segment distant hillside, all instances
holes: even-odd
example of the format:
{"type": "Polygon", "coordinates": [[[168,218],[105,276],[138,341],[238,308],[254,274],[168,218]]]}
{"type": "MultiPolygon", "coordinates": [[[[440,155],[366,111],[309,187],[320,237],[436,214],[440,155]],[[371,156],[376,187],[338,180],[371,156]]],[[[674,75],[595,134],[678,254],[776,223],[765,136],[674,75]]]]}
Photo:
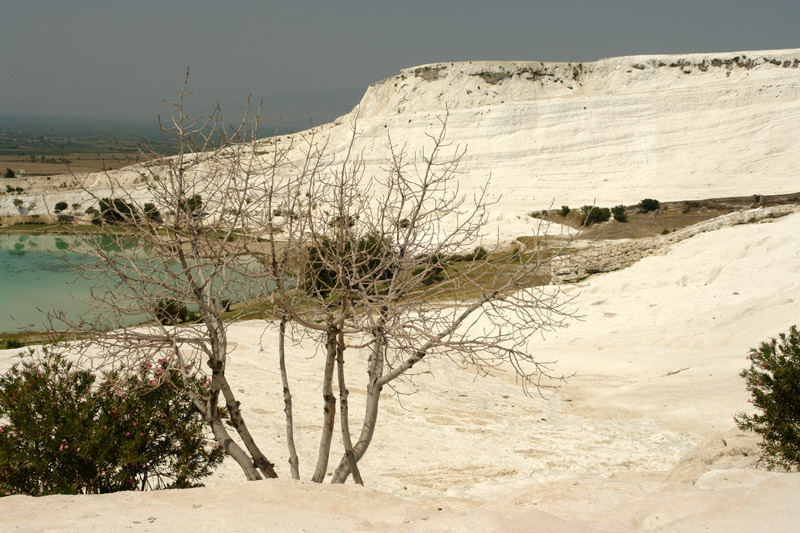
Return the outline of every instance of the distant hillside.
{"type": "MultiPolygon", "coordinates": [[[[368,88],[359,105],[357,149],[367,158],[369,171],[378,172],[390,131],[393,143],[407,143],[410,149],[420,148],[438,127],[437,118],[449,113],[447,136],[450,142],[467,147],[461,184],[467,190],[480,186],[491,175],[493,197],[504,196],[502,207],[521,211],[559,205],[634,203],[645,197],[674,200],[743,195],[795,192],[800,188],[800,165],[796,157],[800,150],[800,67],[800,50],[624,57],[588,63],[498,62],[441,63],[409,68],[368,88]]],[[[341,155],[349,137],[351,114],[317,130],[333,155],[341,155]]]]}
{"type": "MultiPolygon", "coordinates": [[[[289,159],[302,159],[302,138],[312,132],[320,146],[326,145],[327,161],[342,161],[350,141],[353,122],[357,118],[358,133],[353,152],[364,156],[366,173],[381,174],[390,133],[392,143],[413,152],[430,146],[429,134],[439,132],[440,120],[447,115],[447,141],[468,150],[459,169],[460,192],[470,194],[491,179],[489,200],[499,200],[493,210],[521,215],[550,206],[634,204],[646,197],[667,201],[800,192],[800,134],[800,50],[790,50],[612,58],[589,63],[548,63],[528,61],[440,63],[409,68],[370,86],[353,111],[319,127],[264,140],[258,152],[269,161],[275,146],[294,146],[289,159]]],[[[312,120],[326,109],[329,95],[308,92],[265,103],[263,115],[272,120],[282,110],[297,104],[312,120]]],[[[45,182],[24,183],[26,204],[33,199],[32,215],[65,196],[67,191],[37,196],[50,185],[45,182]]],[[[0,214],[17,215],[10,196],[0,198],[0,214]]],[[[89,186],[105,187],[105,176],[91,175],[89,186]]],[[[139,174],[122,172],[115,175],[133,181],[139,174]]],[[[340,96],[343,109],[351,95],[343,90],[340,96]]],[[[76,190],[68,202],[80,201],[76,190]]],[[[140,186],[141,197],[150,193],[140,186]]],[[[269,122],[260,132],[270,132],[269,122]]],[[[281,123],[284,128],[297,124],[281,123]]]]}

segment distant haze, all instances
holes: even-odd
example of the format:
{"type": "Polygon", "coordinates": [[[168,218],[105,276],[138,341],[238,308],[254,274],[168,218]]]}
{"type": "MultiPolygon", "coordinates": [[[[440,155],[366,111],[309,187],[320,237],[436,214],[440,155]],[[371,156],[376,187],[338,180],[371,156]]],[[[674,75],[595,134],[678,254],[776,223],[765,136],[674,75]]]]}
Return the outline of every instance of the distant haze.
{"type": "Polygon", "coordinates": [[[794,48],[800,46],[796,25],[800,17],[800,3],[793,1],[627,1],[481,2],[459,0],[384,2],[350,0],[287,2],[185,0],[124,2],[69,1],[15,2],[0,0],[0,114],[138,119],[152,121],[165,112],[163,100],[173,98],[180,87],[187,67],[192,67],[190,113],[208,113],[218,100],[231,118],[240,113],[249,94],[255,103],[265,100],[265,110],[271,121],[291,125],[325,122],[354,108],[367,86],[406,67],[440,61],[501,60],[586,61],[621,55],[794,48]]]}

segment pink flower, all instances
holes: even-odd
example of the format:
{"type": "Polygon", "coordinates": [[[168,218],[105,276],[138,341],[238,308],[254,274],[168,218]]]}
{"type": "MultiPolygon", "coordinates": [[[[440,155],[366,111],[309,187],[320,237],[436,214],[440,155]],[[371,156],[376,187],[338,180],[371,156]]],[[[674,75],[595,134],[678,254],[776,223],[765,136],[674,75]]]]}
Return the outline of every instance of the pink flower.
{"type": "Polygon", "coordinates": [[[130,436],[130,432],[126,432],[125,436],[129,437],[130,436]]]}

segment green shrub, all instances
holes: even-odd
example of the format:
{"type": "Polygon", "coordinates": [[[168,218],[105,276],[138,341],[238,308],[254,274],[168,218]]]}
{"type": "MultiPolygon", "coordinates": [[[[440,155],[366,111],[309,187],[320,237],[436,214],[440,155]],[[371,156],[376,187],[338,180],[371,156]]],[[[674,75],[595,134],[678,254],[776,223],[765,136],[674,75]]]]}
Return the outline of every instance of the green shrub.
{"type": "Polygon", "coordinates": [[[752,415],[741,413],[734,418],[739,428],[746,431],[754,431],[762,437],[761,448],[763,453],[762,459],[770,469],[777,467],[787,470],[797,470],[800,466],[800,334],[796,326],[789,328],[789,334],[781,333],[778,340],[773,338],[768,342],[762,342],[759,347],[749,350],[750,368],[742,371],[740,375],[744,378],[752,397],[751,401],[757,412],[752,415]]]}
{"type": "Polygon", "coordinates": [[[9,179],[17,177],[16,176],[14,170],[6,167],[5,178],[9,179]]]}
{"type": "Polygon", "coordinates": [[[21,341],[14,339],[9,339],[6,341],[6,345],[5,349],[15,349],[23,347],[23,343],[21,341]]]}
{"type": "Polygon", "coordinates": [[[136,221],[136,211],[134,205],[121,198],[103,198],[99,201],[100,213],[104,221],[108,224],[119,224],[132,223],[136,221]]]}
{"type": "Polygon", "coordinates": [[[22,199],[17,198],[13,200],[13,205],[18,209],[22,207],[24,203],[22,199]]]}
{"type": "Polygon", "coordinates": [[[455,254],[445,257],[444,255],[440,254],[433,256],[433,264],[441,263],[443,265],[452,262],[462,262],[485,261],[489,256],[489,252],[483,246],[477,246],[473,251],[462,254],[455,254]]]}
{"type": "Polygon", "coordinates": [[[670,232],[670,230],[666,228],[664,228],[660,234],[663,235],[668,235],[670,232]]]}
{"type": "Polygon", "coordinates": [[[380,281],[390,278],[393,272],[387,270],[381,271],[380,267],[385,264],[391,252],[389,243],[377,233],[370,233],[357,239],[346,239],[340,248],[336,240],[326,237],[319,240],[319,244],[308,248],[307,268],[304,277],[303,288],[307,293],[324,298],[331,296],[333,291],[341,288],[354,280],[360,280],[361,287],[368,286],[367,291],[377,291],[380,281]],[[339,271],[330,267],[339,261],[343,268],[339,271]]]}
{"type": "Polygon", "coordinates": [[[561,208],[560,213],[562,217],[567,217],[571,210],[569,206],[565,205],[562,205],[561,208]]]}
{"type": "Polygon", "coordinates": [[[753,195],[753,199],[754,203],[758,204],[760,203],[762,199],[762,195],[758,194],[754,194],[756,195],[753,195]]]}
{"type": "Polygon", "coordinates": [[[628,219],[626,211],[626,207],[623,205],[617,205],[611,209],[614,219],[619,222],[627,222],[628,219]]]}
{"type": "Polygon", "coordinates": [[[586,205],[581,208],[581,225],[589,225],[596,223],[608,221],[611,217],[611,211],[607,208],[603,208],[587,205],[586,205]]]}
{"type": "Polygon", "coordinates": [[[474,249],[472,253],[470,258],[471,260],[480,261],[485,260],[489,255],[487,250],[484,247],[480,246],[474,249]]]}
{"type": "Polygon", "coordinates": [[[653,211],[660,209],[660,201],[653,199],[647,198],[640,201],[638,208],[640,212],[645,213],[653,211]]]}
{"type": "MultiPolygon", "coordinates": [[[[79,369],[61,356],[46,353],[41,359],[29,359],[17,364],[0,379],[0,415],[4,421],[0,428],[0,495],[25,494],[34,496],[54,494],[104,493],[125,490],[140,490],[201,486],[200,479],[208,475],[222,460],[224,453],[218,446],[209,446],[203,435],[204,422],[198,411],[182,391],[183,379],[180,372],[168,369],[165,360],[156,365],[146,364],[125,380],[118,374],[107,374],[99,382],[91,371],[79,369]]],[[[197,378],[189,378],[191,386],[201,394],[206,390],[197,378]]]]}
{"type": "Polygon", "coordinates": [[[156,319],[163,325],[176,325],[187,321],[189,317],[189,312],[186,306],[173,299],[160,299],[157,303],[153,312],[156,319]]]}
{"type": "Polygon", "coordinates": [[[448,260],[442,253],[437,253],[430,256],[427,265],[417,267],[412,271],[412,275],[417,276],[425,272],[421,282],[423,286],[429,286],[444,281],[447,277],[447,273],[446,268],[448,260]]]}
{"type": "Polygon", "coordinates": [[[159,211],[153,203],[148,202],[143,205],[143,212],[146,218],[152,221],[160,223],[163,220],[159,211]]]}
{"type": "Polygon", "coordinates": [[[54,212],[55,214],[59,214],[65,210],[68,209],[69,205],[65,202],[64,201],[60,201],[55,204],[54,208],[54,212]]]}
{"type": "Polygon", "coordinates": [[[185,200],[180,200],[179,205],[180,209],[185,212],[192,215],[198,215],[203,206],[202,198],[200,194],[196,194],[189,197],[185,200]]]}

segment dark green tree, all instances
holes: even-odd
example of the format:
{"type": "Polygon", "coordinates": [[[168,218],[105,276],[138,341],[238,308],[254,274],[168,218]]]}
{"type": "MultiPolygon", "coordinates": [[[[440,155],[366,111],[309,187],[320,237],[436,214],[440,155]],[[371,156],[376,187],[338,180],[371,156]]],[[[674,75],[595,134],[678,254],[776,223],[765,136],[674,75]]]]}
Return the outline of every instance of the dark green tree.
{"type": "Polygon", "coordinates": [[[626,207],[623,205],[618,205],[610,209],[613,215],[615,220],[619,222],[627,222],[628,219],[626,211],[626,207]]]}
{"type": "Polygon", "coordinates": [[[121,198],[102,198],[99,202],[100,209],[99,210],[103,220],[108,224],[117,224],[134,223],[136,220],[136,212],[133,204],[121,198]]]}
{"type": "Polygon", "coordinates": [[[611,210],[607,208],[596,207],[594,206],[586,205],[581,207],[581,224],[586,226],[596,223],[608,221],[611,216],[611,210]]]}
{"type": "Polygon", "coordinates": [[[163,325],[176,325],[185,322],[189,317],[189,312],[186,306],[181,304],[177,301],[172,299],[163,299],[158,301],[154,310],[153,313],[158,321],[163,325]]]}
{"type": "Polygon", "coordinates": [[[638,208],[640,212],[645,213],[653,211],[660,209],[660,202],[655,199],[647,198],[640,201],[638,208]]]}
{"type": "Polygon", "coordinates": [[[203,207],[203,203],[202,198],[200,194],[194,194],[185,200],[181,200],[179,203],[180,209],[189,214],[198,215],[203,207]]]}

